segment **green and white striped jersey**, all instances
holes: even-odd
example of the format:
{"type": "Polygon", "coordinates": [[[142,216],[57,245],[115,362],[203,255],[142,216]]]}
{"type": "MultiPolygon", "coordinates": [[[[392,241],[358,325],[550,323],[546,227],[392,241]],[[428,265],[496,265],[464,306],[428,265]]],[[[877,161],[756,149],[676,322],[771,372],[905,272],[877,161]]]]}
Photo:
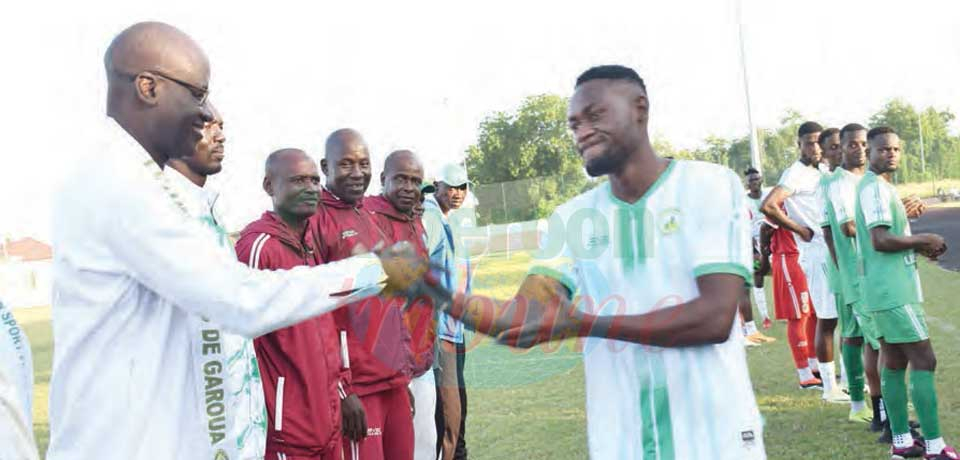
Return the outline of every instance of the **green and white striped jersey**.
{"type": "Polygon", "coordinates": [[[859,251],[856,238],[846,236],[842,231],[842,226],[846,223],[855,220],[856,187],[862,177],[838,167],[839,175],[827,185],[827,206],[832,213],[830,222],[838,265],[838,272],[843,299],[848,305],[861,300],[860,271],[859,251]]]}
{"type": "Polygon", "coordinates": [[[919,304],[923,302],[921,285],[917,265],[915,251],[911,249],[892,252],[882,252],[875,249],[872,242],[871,231],[874,227],[887,226],[891,234],[899,236],[908,236],[912,235],[909,221],[906,212],[894,186],[883,177],[868,170],[857,186],[856,213],[857,238],[861,255],[864,291],[868,311],[880,311],[898,307],[908,304],[919,304]]]}
{"type": "MultiPolygon", "coordinates": [[[[696,280],[699,276],[714,273],[731,273],[742,277],[749,284],[752,260],[750,226],[742,185],[736,175],[727,168],[704,162],[674,160],[641,199],[632,205],[615,198],[608,182],[561,205],[542,227],[545,237],[531,273],[554,277],[575,293],[580,308],[601,315],[641,314],[690,301],[699,295],[696,280]]],[[[603,339],[588,339],[584,345],[589,452],[593,459],[765,459],[761,421],[749,378],[741,334],[732,332],[729,340],[721,344],[690,347],[656,347],[603,339]]]]}

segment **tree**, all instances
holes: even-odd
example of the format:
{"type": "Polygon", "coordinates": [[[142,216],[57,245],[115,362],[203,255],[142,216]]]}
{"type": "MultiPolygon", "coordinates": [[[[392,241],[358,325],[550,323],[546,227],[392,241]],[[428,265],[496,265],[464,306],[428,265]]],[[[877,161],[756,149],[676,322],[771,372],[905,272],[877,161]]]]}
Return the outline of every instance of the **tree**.
{"type": "Polygon", "coordinates": [[[587,179],[572,138],[568,132],[566,118],[567,100],[561,96],[545,94],[526,98],[516,112],[497,112],[489,116],[481,123],[477,143],[467,148],[467,167],[471,179],[476,182],[475,193],[479,201],[478,224],[513,222],[547,217],[557,205],[593,186],[597,182],[587,179]]]}
{"type": "Polygon", "coordinates": [[[957,117],[948,110],[938,111],[931,107],[919,112],[912,105],[901,99],[895,99],[890,101],[869,119],[871,126],[889,126],[898,133],[902,141],[903,153],[900,170],[897,175],[900,181],[909,182],[960,176],[960,162],[957,157],[960,153],[960,139],[949,134],[949,123],[957,117]],[[920,127],[918,121],[922,121],[924,154],[926,166],[926,173],[921,163],[920,142],[920,127]]]}

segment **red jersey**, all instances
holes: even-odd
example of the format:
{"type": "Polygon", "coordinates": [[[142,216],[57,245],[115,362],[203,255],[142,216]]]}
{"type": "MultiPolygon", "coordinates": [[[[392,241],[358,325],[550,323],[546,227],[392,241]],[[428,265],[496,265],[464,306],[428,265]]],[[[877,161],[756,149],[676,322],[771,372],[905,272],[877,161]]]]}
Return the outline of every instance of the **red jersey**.
{"type": "MultiPolygon", "coordinates": [[[[267,334],[253,340],[262,380],[268,419],[267,444],[269,449],[293,456],[312,456],[334,451],[341,442],[340,396],[349,389],[349,371],[342,366],[340,337],[331,312],[267,334]]],[[[315,240],[309,227],[303,238],[297,238],[274,212],[265,212],[260,219],[249,224],[241,233],[236,249],[239,260],[255,268],[270,270],[289,269],[298,266],[314,266],[322,263],[319,253],[313,249],[315,240]]]]}
{"type": "MultiPolygon", "coordinates": [[[[774,226],[774,230],[771,236],[770,245],[771,254],[798,254],[799,252],[794,233],[787,229],[778,226],[774,226]]],[[[786,213],[786,210],[783,204],[779,207],[786,213]]]]}

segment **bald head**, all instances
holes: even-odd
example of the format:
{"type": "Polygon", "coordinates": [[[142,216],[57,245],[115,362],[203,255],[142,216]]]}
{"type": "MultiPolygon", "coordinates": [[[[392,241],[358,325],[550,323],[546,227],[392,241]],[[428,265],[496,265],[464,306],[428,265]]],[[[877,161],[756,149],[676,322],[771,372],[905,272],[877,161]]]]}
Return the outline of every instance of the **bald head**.
{"type": "Polygon", "coordinates": [[[274,204],[274,211],[287,223],[296,226],[315,212],[319,200],[320,178],[314,160],[301,149],[291,148],[284,148],[271,153],[265,161],[265,176],[263,182],[263,188],[272,199],[274,204]]]}
{"type": "Polygon", "coordinates": [[[332,154],[335,156],[341,154],[343,150],[361,147],[365,150],[367,149],[366,143],[361,134],[356,130],[348,128],[343,128],[333,132],[327,137],[325,145],[325,158],[330,158],[332,154]]]}
{"type": "Polygon", "coordinates": [[[170,158],[183,158],[193,155],[196,143],[202,139],[204,126],[215,119],[208,96],[210,64],[199,45],[183,32],[169,25],[156,22],[142,22],[129,27],[116,36],[107,49],[104,59],[108,85],[107,98],[107,114],[112,118],[144,148],[161,168],[170,158]]]}
{"type": "Polygon", "coordinates": [[[105,53],[104,62],[109,82],[119,76],[134,76],[143,71],[155,71],[181,79],[189,83],[205,89],[209,81],[210,68],[208,59],[198,44],[190,37],[175,27],[159,22],[142,22],[130,26],[115,37],[105,53]]]}
{"type": "Polygon", "coordinates": [[[415,205],[420,202],[420,188],[424,176],[422,164],[415,154],[408,150],[397,150],[388,155],[384,164],[384,169],[380,176],[384,196],[391,202],[396,209],[404,213],[412,213],[415,205]]]}
{"type": "Polygon", "coordinates": [[[411,151],[407,150],[398,150],[389,154],[386,158],[384,164],[384,174],[388,174],[400,168],[407,169],[411,167],[423,171],[423,168],[421,163],[417,156],[411,151]]]}
{"type": "Polygon", "coordinates": [[[284,148],[270,153],[265,162],[265,177],[275,177],[284,171],[288,165],[298,161],[307,160],[313,161],[305,151],[295,148],[284,148]]]}
{"type": "Polygon", "coordinates": [[[340,199],[350,204],[358,203],[362,199],[371,179],[372,171],[368,146],[360,133],[352,129],[339,129],[330,134],[326,140],[325,147],[325,156],[321,163],[321,169],[326,177],[326,187],[340,199]]]}

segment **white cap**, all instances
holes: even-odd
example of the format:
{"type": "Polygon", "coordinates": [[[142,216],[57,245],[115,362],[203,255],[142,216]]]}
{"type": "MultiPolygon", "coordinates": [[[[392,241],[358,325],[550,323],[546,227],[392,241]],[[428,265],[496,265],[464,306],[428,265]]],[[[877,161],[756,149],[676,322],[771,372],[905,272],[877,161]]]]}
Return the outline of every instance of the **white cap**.
{"type": "Polygon", "coordinates": [[[446,164],[441,170],[436,179],[439,182],[443,182],[448,185],[454,187],[459,187],[465,184],[472,186],[473,184],[468,178],[466,170],[461,166],[457,164],[446,164]]]}

